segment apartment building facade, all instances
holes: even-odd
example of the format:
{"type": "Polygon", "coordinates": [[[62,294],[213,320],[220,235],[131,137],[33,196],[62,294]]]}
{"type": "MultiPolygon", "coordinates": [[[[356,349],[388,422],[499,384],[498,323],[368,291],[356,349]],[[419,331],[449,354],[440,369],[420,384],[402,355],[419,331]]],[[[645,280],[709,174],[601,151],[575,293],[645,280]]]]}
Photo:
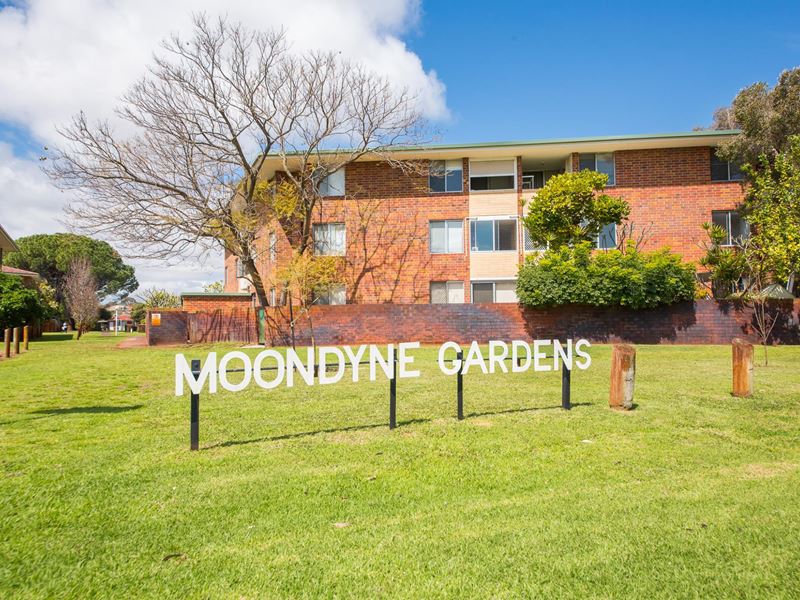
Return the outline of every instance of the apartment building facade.
{"type": "MultiPolygon", "coordinates": [[[[367,158],[348,165],[321,183],[320,192],[324,197],[314,218],[314,252],[342,257],[342,283],[316,299],[319,304],[370,303],[514,303],[517,271],[528,254],[542,251],[532,245],[521,221],[527,210],[527,203],[554,174],[592,168],[609,176],[608,193],[625,199],[632,206],[628,224],[645,249],[670,248],[688,261],[696,261],[702,256],[703,222],[713,222],[725,228],[731,240],[748,232],[736,209],[743,199],[741,175],[734,166],[718,160],[713,149],[734,131],[702,131],[672,134],[433,146],[398,152],[396,158],[424,166],[407,171],[386,162],[367,158]]],[[[285,302],[278,274],[291,255],[290,242],[277,224],[268,224],[261,235],[257,263],[272,306],[285,302]]],[[[225,292],[253,291],[235,256],[225,256],[225,292]]],[[[622,230],[610,224],[595,241],[598,250],[613,248],[621,241],[622,230]]],[[[263,177],[272,178],[279,172],[278,159],[266,163],[263,177]]]]}

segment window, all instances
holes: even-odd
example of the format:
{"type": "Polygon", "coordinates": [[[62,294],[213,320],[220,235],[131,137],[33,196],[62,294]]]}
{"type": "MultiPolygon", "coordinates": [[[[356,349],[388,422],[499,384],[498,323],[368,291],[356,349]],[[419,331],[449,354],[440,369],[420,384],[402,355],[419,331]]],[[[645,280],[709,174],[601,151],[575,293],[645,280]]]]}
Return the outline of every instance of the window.
{"type": "Polygon", "coordinates": [[[315,294],[315,303],[322,305],[341,305],[346,304],[345,287],[343,284],[337,284],[332,286],[326,291],[315,294]]]}
{"type": "Polygon", "coordinates": [[[743,175],[738,165],[732,164],[731,162],[722,160],[717,156],[715,148],[711,148],[711,181],[738,181],[743,179],[743,175]]]}
{"type": "Polygon", "coordinates": [[[461,159],[456,160],[436,160],[430,162],[429,171],[429,188],[431,192],[462,192],[463,188],[463,164],[461,159]]]}
{"type": "Polygon", "coordinates": [[[486,251],[513,251],[517,249],[517,218],[506,218],[504,219],[475,219],[470,222],[471,250],[479,252],[486,251]]]}
{"type": "Polygon", "coordinates": [[[244,266],[240,259],[236,257],[236,276],[237,278],[241,278],[245,277],[245,271],[244,266]]]}
{"type": "Polygon", "coordinates": [[[722,228],[726,233],[726,238],[722,245],[731,246],[749,237],[749,225],[746,220],[741,217],[738,211],[731,210],[727,211],[712,211],[712,224],[722,228]]]}
{"type": "Polygon", "coordinates": [[[615,186],[615,157],[613,153],[581,153],[579,156],[579,170],[587,169],[599,172],[608,175],[608,181],[607,185],[611,186],[615,186]]]}
{"type": "Polygon", "coordinates": [[[612,223],[602,227],[595,241],[596,248],[601,249],[612,249],[616,248],[616,225],[612,223]]]}
{"type": "Polygon", "coordinates": [[[345,252],[345,227],[343,223],[325,223],[313,225],[314,253],[318,255],[344,256],[345,252]]]}
{"type": "Polygon", "coordinates": [[[320,196],[343,196],[345,193],[345,168],[341,168],[326,176],[320,183],[318,189],[320,196]]]}
{"type": "Polygon", "coordinates": [[[464,286],[463,281],[448,281],[446,282],[431,282],[430,287],[430,300],[431,304],[455,304],[464,303],[464,286]]]}
{"type": "Polygon", "coordinates": [[[483,191],[516,190],[516,159],[510,159],[508,160],[498,160],[470,161],[470,191],[483,191]]]}
{"type": "Polygon", "coordinates": [[[269,237],[269,255],[270,261],[275,262],[277,259],[277,237],[275,232],[270,232],[269,237]]]}
{"type": "Polygon", "coordinates": [[[522,189],[524,190],[541,189],[551,177],[560,173],[563,171],[548,170],[544,171],[527,171],[523,173],[522,182],[522,189]]]}
{"type": "Polygon", "coordinates": [[[438,254],[445,253],[463,253],[464,248],[463,243],[463,222],[459,220],[454,220],[450,221],[430,221],[430,252],[438,254]]]}
{"type": "Polygon", "coordinates": [[[276,307],[276,290],[273,286],[270,290],[270,294],[269,305],[274,307],[275,305],[276,307]]]}
{"type": "Polygon", "coordinates": [[[504,281],[488,282],[472,282],[472,303],[514,303],[518,302],[516,294],[516,283],[513,279],[504,281]]]}

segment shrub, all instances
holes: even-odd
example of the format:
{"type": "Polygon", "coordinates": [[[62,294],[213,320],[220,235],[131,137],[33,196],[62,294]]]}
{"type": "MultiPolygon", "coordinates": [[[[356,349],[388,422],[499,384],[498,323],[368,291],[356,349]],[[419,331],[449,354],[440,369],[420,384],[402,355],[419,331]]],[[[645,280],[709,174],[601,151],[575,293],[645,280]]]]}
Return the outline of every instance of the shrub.
{"type": "Polygon", "coordinates": [[[14,327],[33,322],[45,315],[46,307],[42,304],[39,294],[33,289],[26,288],[18,277],[0,273],[0,330],[10,327],[14,327]]]}
{"type": "Polygon", "coordinates": [[[665,249],[654,252],[640,252],[632,248],[625,252],[614,250],[593,254],[589,244],[581,243],[572,248],[568,247],[547,251],[541,257],[530,257],[520,268],[517,286],[518,299],[525,306],[534,307],[570,304],[584,304],[598,306],[623,306],[635,309],[649,308],[693,299],[695,294],[695,269],[693,265],[683,263],[679,256],[665,249]]]}

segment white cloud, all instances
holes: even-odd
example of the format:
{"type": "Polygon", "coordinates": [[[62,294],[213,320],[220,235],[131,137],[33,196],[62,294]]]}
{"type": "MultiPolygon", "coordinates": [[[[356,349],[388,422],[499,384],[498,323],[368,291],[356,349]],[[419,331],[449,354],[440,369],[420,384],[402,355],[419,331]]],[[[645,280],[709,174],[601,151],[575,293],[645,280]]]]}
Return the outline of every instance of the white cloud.
{"type": "MultiPolygon", "coordinates": [[[[41,144],[54,144],[58,139],[54,128],[82,109],[92,118],[109,117],[119,97],[142,74],[162,39],[173,32],[189,32],[192,13],[205,12],[210,16],[223,15],[254,28],[284,27],[296,49],[335,49],[417,92],[422,111],[433,120],[448,118],[444,87],[434,72],[425,70],[419,57],[407,48],[400,36],[414,26],[419,16],[419,3],[414,0],[261,0],[167,0],[30,0],[22,8],[6,6],[0,12],[0,120],[26,126],[41,144]]],[[[14,236],[64,229],[58,222],[67,197],[52,186],[40,171],[36,157],[15,158],[7,144],[0,144],[0,220],[14,236]]],[[[207,267],[161,268],[145,265],[136,270],[142,284],[160,282],[174,289],[196,287],[198,283],[221,278],[221,261],[210,260],[207,267]]]]}

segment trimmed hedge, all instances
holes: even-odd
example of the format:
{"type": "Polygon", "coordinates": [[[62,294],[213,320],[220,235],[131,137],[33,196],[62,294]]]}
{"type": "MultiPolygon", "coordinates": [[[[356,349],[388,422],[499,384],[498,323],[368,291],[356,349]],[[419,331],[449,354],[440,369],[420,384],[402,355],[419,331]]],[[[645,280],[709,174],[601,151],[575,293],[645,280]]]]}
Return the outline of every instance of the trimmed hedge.
{"type": "Polygon", "coordinates": [[[590,244],[582,243],[572,248],[566,247],[546,251],[542,256],[531,256],[520,268],[517,284],[517,294],[520,302],[526,307],[535,307],[580,304],[606,307],[621,306],[639,309],[668,305],[693,299],[695,292],[695,266],[681,262],[681,257],[666,250],[642,252],[631,249],[624,253],[618,250],[593,253],[590,244]]]}

